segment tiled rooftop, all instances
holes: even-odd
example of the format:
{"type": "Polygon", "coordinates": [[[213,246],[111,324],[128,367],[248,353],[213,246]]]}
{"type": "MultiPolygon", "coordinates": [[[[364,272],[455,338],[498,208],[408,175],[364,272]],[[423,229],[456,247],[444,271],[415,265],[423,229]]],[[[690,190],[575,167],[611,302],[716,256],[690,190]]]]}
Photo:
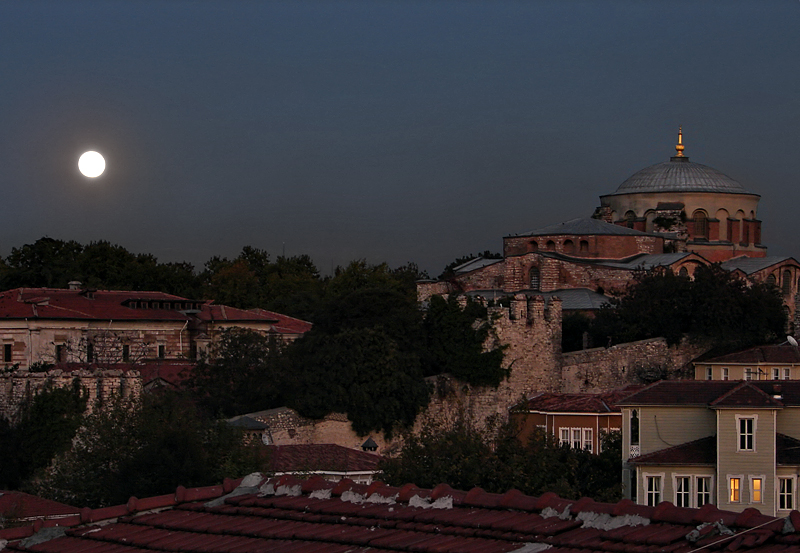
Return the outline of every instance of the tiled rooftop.
{"type": "Polygon", "coordinates": [[[568,221],[511,236],[509,237],[520,236],[588,235],[618,235],[645,236],[647,233],[595,219],[591,218],[577,218],[568,221]]]}
{"type": "Polygon", "coordinates": [[[755,257],[740,256],[725,261],[721,263],[721,267],[727,271],[742,270],[746,275],[750,275],[756,272],[790,260],[795,261],[792,257],[784,256],[769,256],[757,258],[755,257]]]}
{"type": "Polygon", "coordinates": [[[759,346],[738,352],[703,360],[702,363],[725,364],[748,364],[752,365],[761,364],[795,364],[800,363],[800,350],[797,346],[785,345],[770,345],[766,346],[759,346]]]}
{"type": "Polygon", "coordinates": [[[639,506],[627,500],[614,504],[597,503],[588,498],[570,502],[550,493],[535,498],[513,490],[503,494],[488,494],[477,488],[468,492],[456,491],[443,484],[429,491],[408,485],[396,489],[377,482],[365,487],[346,480],[333,484],[316,477],[301,482],[289,476],[266,481],[252,474],[242,482],[226,481],[224,486],[177,490],[175,494],[138,500],[132,498],[127,505],[82,511],[80,516],[62,520],[60,529],[51,522],[0,531],[0,539],[9,539],[8,550],[46,553],[171,551],[240,552],[450,552],[587,553],[591,552],[682,553],[713,551],[746,551],[754,553],[796,552],[800,546],[800,513],[793,511],[787,520],[765,516],[750,508],[741,513],[721,511],[709,504],[700,509],[678,508],[666,502],[654,507],[639,506]]]}
{"type": "Polygon", "coordinates": [[[527,400],[527,410],[544,412],[597,413],[603,413],[620,412],[617,402],[629,396],[642,387],[637,385],[632,385],[623,389],[594,394],[567,394],[543,392],[532,397],[527,400]]]}
{"type": "Polygon", "coordinates": [[[800,380],[780,381],[717,381],[695,380],[673,380],[654,383],[620,401],[618,405],[667,405],[671,406],[692,405],[716,407],[746,406],[772,408],[783,406],[800,406],[800,380]]]}
{"type": "MultiPolygon", "coordinates": [[[[630,462],[637,465],[705,465],[716,466],[717,443],[716,436],[709,436],[693,441],[656,451],[631,459],[630,462]]],[[[777,432],[775,448],[777,465],[797,466],[800,462],[800,440],[791,437],[777,432]]]]}
{"type": "Polygon", "coordinates": [[[297,472],[304,471],[310,473],[315,471],[338,472],[362,472],[377,471],[379,462],[383,459],[380,455],[366,452],[334,444],[300,444],[296,445],[272,445],[265,447],[269,455],[269,469],[276,473],[297,472]]]}
{"type": "Polygon", "coordinates": [[[80,513],[80,509],[61,503],[45,499],[25,493],[17,491],[10,491],[2,490],[0,493],[0,515],[18,519],[41,518],[58,518],[71,515],[75,515],[80,513]]]}

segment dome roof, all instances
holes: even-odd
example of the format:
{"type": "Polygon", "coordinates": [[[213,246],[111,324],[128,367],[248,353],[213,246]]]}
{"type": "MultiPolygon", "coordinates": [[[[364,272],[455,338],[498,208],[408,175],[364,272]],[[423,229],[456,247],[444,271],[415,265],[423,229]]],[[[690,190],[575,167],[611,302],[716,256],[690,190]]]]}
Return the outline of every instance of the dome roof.
{"type": "Polygon", "coordinates": [[[740,183],[715,169],[701,164],[689,162],[686,156],[673,156],[669,162],[661,163],[644,168],[631,176],[620,185],[613,195],[654,192],[710,192],[717,193],[750,194],[740,183]]]}

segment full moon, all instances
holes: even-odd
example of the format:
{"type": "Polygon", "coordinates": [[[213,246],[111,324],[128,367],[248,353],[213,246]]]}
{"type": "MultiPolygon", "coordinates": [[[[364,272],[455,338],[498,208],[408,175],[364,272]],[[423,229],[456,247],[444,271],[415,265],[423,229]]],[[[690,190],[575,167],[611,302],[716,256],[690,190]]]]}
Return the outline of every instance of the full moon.
{"type": "Polygon", "coordinates": [[[85,176],[91,178],[95,178],[99,176],[104,172],[105,166],[105,161],[102,155],[95,151],[88,151],[80,156],[78,163],[79,171],[85,176]]]}

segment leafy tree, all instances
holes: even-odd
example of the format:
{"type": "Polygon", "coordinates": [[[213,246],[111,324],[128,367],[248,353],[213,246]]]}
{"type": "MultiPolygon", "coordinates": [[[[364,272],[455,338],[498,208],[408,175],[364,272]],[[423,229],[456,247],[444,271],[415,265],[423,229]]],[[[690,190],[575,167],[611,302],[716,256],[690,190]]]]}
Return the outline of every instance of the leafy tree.
{"type": "Polygon", "coordinates": [[[76,379],[72,387],[60,388],[48,386],[23,404],[19,422],[12,426],[9,421],[4,421],[0,426],[0,488],[16,489],[38,469],[46,466],[55,455],[69,449],[73,438],[82,423],[87,401],[87,396],[76,379]]]}
{"type": "Polygon", "coordinates": [[[509,370],[503,367],[503,352],[505,348],[501,346],[485,352],[484,345],[491,331],[491,323],[487,318],[487,310],[482,305],[467,298],[466,306],[462,309],[454,295],[445,300],[439,296],[432,296],[424,321],[424,327],[426,339],[425,375],[449,373],[473,385],[496,387],[509,374],[509,370]]]}
{"type": "Polygon", "coordinates": [[[589,332],[592,324],[592,319],[581,313],[565,313],[562,318],[562,351],[567,352],[580,350],[584,348],[584,335],[589,332]]]}
{"type": "Polygon", "coordinates": [[[202,359],[192,371],[187,383],[198,403],[209,414],[231,416],[280,406],[282,398],[281,390],[285,369],[281,348],[276,339],[248,329],[233,327],[223,331],[214,346],[210,359],[202,359]]]}
{"type": "Polygon", "coordinates": [[[610,305],[598,311],[591,330],[595,343],[605,343],[609,340],[618,343],[663,336],[669,344],[677,344],[685,335],[692,339],[709,341],[714,344],[718,353],[771,342],[783,335],[786,322],[780,292],[773,286],[745,281],[726,271],[717,265],[696,268],[693,279],[675,275],[670,271],[656,271],[641,273],[621,297],[613,298],[610,305]]]}
{"type": "Polygon", "coordinates": [[[575,499],[586,496],[602,501],[617,501],[621,494],[619,470],[621,455],[621,439],[618,432],[605,436],[603,451],[598,455],[559,445],[553,436],[542,431],[535,431],[525,444],[518,439],[516,429],[512,423],[497,426],[491,423],[485,428],[477,428],[460,417],[449,426],[428,426],[418,435],[407,436],[400,456],[382,461],[383,480],[392,485],[400,485],[411,482],[423,487],[432,487],[444,481],[456,489],[468,490],[476,486],[493,493],[502,493],[510,489],[516,489],[535,496],[551,490],[564,498],[575,499]]]}
{"type": "Polygon", "coordinates": [[[382,430],[390,436],[397,426],[407,426],[413,423],[418,412],[428,403],[428,389],[420,372],[419,360],[415,354],[400,349],[395,341],[381,329],[375,328],[346,329],[336,334],[311,331],[291,348],[292,366],[287,388],[289,406],[295,408],[304,416],[320,418],[331,412],[346,412],[354,430],[362,436],[372,430],[382,430]]]}
{"type": "Polygon", "coordinates": [[[31,493],[70,504],[98,507],[124,503],[132,496],[142,497],[169,493],[179,485],[190,487],[207,485],[221,481],[224,477],[242,475],[261,468],[257,452],[244,444],[241,433],[230,428],[224,423],[202,418],[186,398],[174,392],[166,392],[144,395],[140,400],[119,398],[88,416],[70,450],[57,456],[47,468],[40,471],[25,487],[31,493]]]}

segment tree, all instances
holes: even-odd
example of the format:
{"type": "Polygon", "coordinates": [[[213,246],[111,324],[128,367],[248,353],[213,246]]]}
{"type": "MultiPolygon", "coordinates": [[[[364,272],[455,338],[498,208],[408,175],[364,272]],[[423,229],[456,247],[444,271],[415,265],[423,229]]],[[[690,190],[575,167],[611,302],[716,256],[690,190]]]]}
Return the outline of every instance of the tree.
{"type": "Polygon", "coordinates": [[[354,430],[362,436],[373,430],[383,431],[389,436],[399,427],[411,425],[428,400],[428,389],[422,377],[418,357],[413,353],[401,350],[393,339],[383,330],[376,328],[350,329],[333,334],[311,331],[291,347],[292,370],[287,381],[287,404],[305,416],[320,418],[331,412],[346,412],[354,430]]]}
{"type": "Polygon", "coordinates": [[[427,376],[444,373],[449,373],[462,380],[476,386],[498,386],[501,381],[509,375],[509,369],[503,367],[503,359],[504,345],[488,350],[484,348],[491,331],[491,322],[487,318],[487,310],[482,305],[467,298],[466,305],[462,308],[454,295],[445,300],[440,296],[432,296],[423,324],[426,340],[426,352],[424,360],[424,371],[427,376]]]}
{"type": "Polygon", "coordinates": [[[201,486],[219,482],[225,477],[240,476],[262,468],[257,451],[245,445],[241,434],[225,424],[201,417],[187,398],[175,392],[165,391],[137,398],[118,398],[88,416],[70,450],[57,456],[47,468],[39,471],[24,489],[36,495],[71,504],[99,507],[124,503],[132,496],[138,497],[159,495],[171,492],[179,485],[190,487],[201,486]]]}
{"type": "Polygon", "coordinates": [[[553,435],[540,430],[533,433],[529,441],[523,443],[517,437],[517,430],[512,423],[498,425],[491,421],[483,428],[478,428],[460,416],[451,425],[427,425],[420,434],[406,436],[400,456],[382,461],[383,480],[389,484],[398,486],[410,482],[422,487],[433,487],[444,481],[456,489],[468,490],[476,486],[493,493],[502,493],[510,489],[517,489],[529,495],[539,495],[551,490],[564,498],[575,499],[586,496],[602,501],[616,502],[621,496],[619,469],[621,458],[621,439],[618,432],[604,436],[603,451],[598,455],[558,444],[553,435]]]}
{"type": "Polygon", "coordinates": [[[279,406],[281,402],[285,368],[281,347],[275,338],[244,328],[233,327],[223,331],[214,345],[210,358],[202,359],[193,370],[186,383],[201,407],[210,415],[221,414],[231,416],[279,406]]]}
{"type": "Polygon", "coordinates": [[[87,401],[87,394],[81,388],[79,382],[76,378],[71,387],[58,388],[47,385],[37,394],[26,401],[22,407],[19,422],[12,426],[8,420],[0,423],[0,488],[16,489],[38,469],[46,466],[54,456],[69,449],[73,438],[82,423],[87,401]]]}
{"type": "Polygon", "coordinates": [[[697,341],[707,341],[715,345],[715,351],[719,353],[771,342],[783,335],[786,319],[779,290],[767,284],[749,282],[739,278],[715,264],[707,267],[701,266],[697,268],[692,278],[674,275],[671,271],[654,271],[641,273],[621,297],[611,299],[611,304],[600,309],[592,325],[591,331],[596,343],[619,343],[660,336],[664,336],[669,344],[676,344],[685,336],[697,341]]]}

